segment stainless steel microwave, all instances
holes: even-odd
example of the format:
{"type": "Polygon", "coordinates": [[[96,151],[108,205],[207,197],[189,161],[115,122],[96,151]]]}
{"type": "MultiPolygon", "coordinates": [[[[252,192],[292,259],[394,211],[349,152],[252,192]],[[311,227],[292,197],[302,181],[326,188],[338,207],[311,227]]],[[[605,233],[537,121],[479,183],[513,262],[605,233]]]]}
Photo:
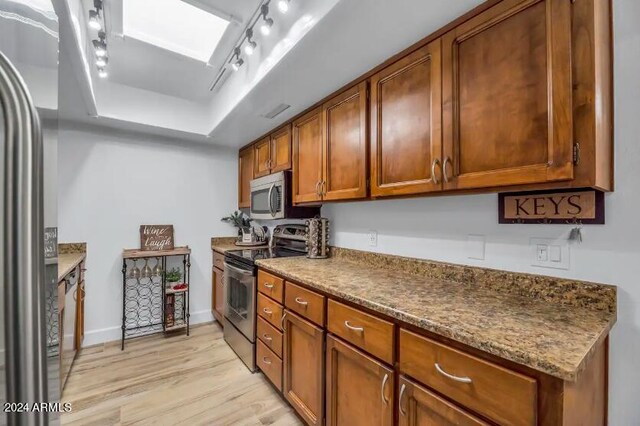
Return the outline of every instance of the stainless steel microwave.
{"type": "Polygon", "coordinates": [[[296,206],[292,206],[292,186],[291,188],[292,177],[290,171],[283,171],[255,179],[250,182],[250,217],[253,219],[263,220],[297,218],[311,218],[320,213],[320,207],[296,206]]]}

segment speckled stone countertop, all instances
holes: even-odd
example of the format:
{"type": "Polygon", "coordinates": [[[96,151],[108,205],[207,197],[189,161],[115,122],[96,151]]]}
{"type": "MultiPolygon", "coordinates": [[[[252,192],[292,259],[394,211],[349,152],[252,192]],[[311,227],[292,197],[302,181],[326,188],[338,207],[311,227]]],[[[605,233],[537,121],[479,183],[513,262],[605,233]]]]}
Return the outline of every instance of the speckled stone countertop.
{"type": "Polygon", "coordinates": [[[69,273],[86,258],[86,243],[61,243],[58,247],[58,281],[62,280],[69,273]]]}
{"type": "Polygon", "coordinates": [[[212,237],[211,240],[211,248],[215,251],[223,254],[228,250],[251,249],[255,249],[267,247],[267,245],[247,247],[246,245],[245,247],[234,245],[237,239],[234,237],[212,237]]]}
{"type": "Polygon", "coordinates": [[[598,344],[604,340],[616,320],[616,287],[526,274],[520,274],[390,256],[379,255],[340,249],[335,250],[336,256],[323,260],[314,260],[301,257],[262,259],[257,261],[258,266],[291,280],[472,347],[565,380],[575,381],[598,344]]]}

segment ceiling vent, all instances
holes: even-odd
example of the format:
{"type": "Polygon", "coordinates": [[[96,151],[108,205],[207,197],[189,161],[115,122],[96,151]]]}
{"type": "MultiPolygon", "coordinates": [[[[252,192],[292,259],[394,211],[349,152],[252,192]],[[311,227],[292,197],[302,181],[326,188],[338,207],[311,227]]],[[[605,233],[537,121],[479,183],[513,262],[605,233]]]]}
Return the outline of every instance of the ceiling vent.
{"type": "Polygon", "coordinates": [[[269,119],[273,119],[274,118],[289,108],[290,108],[290,105],[282,103],[281,103],[266,113],[261,115],[261,116],[269,119]]]}

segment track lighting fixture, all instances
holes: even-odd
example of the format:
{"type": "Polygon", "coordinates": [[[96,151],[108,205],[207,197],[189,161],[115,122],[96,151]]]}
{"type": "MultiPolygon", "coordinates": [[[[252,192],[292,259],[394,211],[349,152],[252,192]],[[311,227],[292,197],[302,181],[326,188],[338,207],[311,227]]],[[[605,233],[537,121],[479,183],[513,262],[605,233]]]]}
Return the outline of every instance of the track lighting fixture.
{"type": "Polygon", "coordinates": [[[108,62],[108,57],[104,56],[102,57],[97,57],[96,62],[96,66],[101,67],[101,68],[106,66],[108,62]]]}
{"type": "Polygon", "coordinates": [[[238,71],[242,65],[243,65],[244,61],[240,56],[241,50],[239,47],[235,47],[233,55],[229,61],[231,64],[231,66],[234,71],[238,71]]]}
{"type": "Polygon", "coordinates": [[[105,57],[107,54],[107,46],[105,41],[106,35],[103,31],[102,31],[98,33],[99,40],[93,40],[92,43],[95,50],[96,55],[99,57],[105,57]]]}
{"type": "Polygon", "coordinates": [[[89,27],[93,29],[98,31],[102,30],[102,25],[100,12],[102,9],[102,0],[94,0],[94,6],[95,10],[89,10],[89,19],[88,23],[89,27]]]}
{"type": "Polygon", "coordinates": [[[252,41],[253,34],[253,30],[252,28],[248,28],[246,32],[246,37],[247,43],[244,48],[244,52],[248,55],[252,55],[254,51],[258,44],[254,41],[252,41]]]}
{"type": "Polygon", "coordinates": [[[232,68],[234,71],[238,71],[243,64],[244,64],[244,60],[241,58],[240,58],[232,64],[232,68]]]}
{"type": "Polygon", "coordinates": [[[103,68],[98,68],[98,74],[100,78],[104,78],[103,79],[108,77],[108,75],[107,71],[103,68]]]}
{"type": "Polygon", "coordinates": [[[280,12],[284,14],[288,12],[289,8],[289,0],[279,0],[278,4],[278,8],[280,12]]]}
{"type": "Polygon", "coordinates": [[[269,9],[268,4],[263,4],[261,7],[261,13],[263,20],[263,22],[260,28],[263,35],[268,36],[270,33],[274,22],[272,18],[268,18],[269,9]]]}

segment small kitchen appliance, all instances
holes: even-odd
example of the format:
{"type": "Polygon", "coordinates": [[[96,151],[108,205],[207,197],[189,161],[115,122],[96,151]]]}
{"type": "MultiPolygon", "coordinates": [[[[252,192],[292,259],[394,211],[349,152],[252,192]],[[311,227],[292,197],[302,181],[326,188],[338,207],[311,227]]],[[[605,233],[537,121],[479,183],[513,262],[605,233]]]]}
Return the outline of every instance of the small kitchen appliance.
{"type": "Polygon", "coordinates": [[[320,206],[314,207],[293,206],[292,201],[292,177],[290,171],[283,171],[255,179],[250,182],[250,217],[253,219],[264,220],[294,218],[309,218],[319,214],[320,210],[320,206]]]}
{"type": "Polygon", "coordinates": [[[224,268],[224,339],[253,373],[256,369],[255,351],[256,331],[257,268],[254,260],[282,257],[301,256],[306,255],[306,226],[301,224],[275,226],[273,231],[272,244],[267,248],[257,248],[227,251],[225,255],[224,268]]]}

